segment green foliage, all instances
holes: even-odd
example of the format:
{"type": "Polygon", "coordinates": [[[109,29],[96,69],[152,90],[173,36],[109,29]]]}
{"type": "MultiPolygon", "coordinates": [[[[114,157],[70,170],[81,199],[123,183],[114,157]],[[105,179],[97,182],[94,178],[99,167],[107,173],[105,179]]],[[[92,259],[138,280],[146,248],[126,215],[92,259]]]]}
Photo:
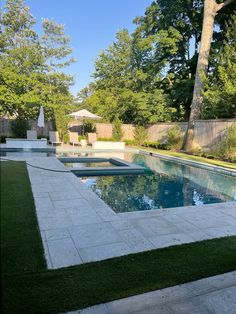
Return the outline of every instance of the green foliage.
{"type": "Polygon", "coordinates": [[[19,117],[14,120],[12,120],[10,125],[11,127],[12,132],[14,136],[14,137],[19,138],[26,138],[27,136],[27,130],[29,129],[29,125],[27,120],[19,117]]]}
{"type": "Polygon", "coordinates": [[[117,117],[116,117],[113,122],[113,126],[112,133],[113,138],[117,141],[120,141],[123,135],[122,128],[122,124],[121,120],[117,117]]]}
{"type": "Polygon", "coordinates": [[[55,130],[58,131],[60,140],[61,140],[66,143],[69,142],[68,133],[68,125],[71,119],[68,115],[68,112],[63,109],[65,108],[61,107],[59,107],[54,109],[54,120],[55,130]]]}
{"type": "Polygon", "coordinates": [[[182,132],[180,127],[176,125],[177,126],[175,126],[171,128],[167,131],[166,143],[169,148],[169,149],[173,149],[176,150],[180,149],[182,144],[183,138],[183,132],[182,132]]]}
{"type": "Polygon", "coordinates": [[[147,138],[148,134],[147,131],[144,126],[136,126],[134,132],[134,138],[137,144],[138,143],[139,145],[143,145],[143,144],[147,138]]]}
{"type": "Polygon", "coordinates": [[[220,143],[220,147],[219,151],[221,156],[226,159],[230,161],[236,161],[236,123],[234,123],[226,132],[225,139],[220,143]]]}
{"type": "Polygon", "coordinates": [[[137,144],[136,140],[124,139],[123,141],[128,145],[136,145],[137,144]]]}
{"type": "Polygon", "coordinates": [[[85,122],[84,120],[84,132],[85,134],[90,133],[96,133],[96,127],[95,122],[90,120],[86,120],[85,122]]]}
{"type": "Polygon", "coordinates": [[[219,118],[236,118],[236,52],[236,14],[232,20],[229,24],[227,30],[225,39],[224,44],[221,48],[220,53],[218,59],[218,66],[214,72],[210,75],[207,81],[207,89],[205,93],[205,101],[202,115],[204,119],[219,118]]]}
{"type": "Polygon", "coordinates": [[[113,141],[111,142],[116,141],[113,137],[112,137],[108,138],[98,138],[98,141],[113,141]]]}
{"type": "Polygon", "coordinates": [[[38,108],[42,105],[45,110],[45,117],[49,120],[53,120],[54,106],[60,106],[67,108],[73,104],[73,98],[69,91],[69,88],[73,81],[72,77],[58,71],[58,69],[71,63],[73,60],[67,58],[71,52],[69,45],[69,39],[64,33],[64,26],[60,25],[48,20],[43,20],[43,33],[41,37],[35,32],[34,27],[36,21],[31,14],[29,9],[23,0],[7,0],[6,5],[2,11],[0,23],[1,28],[0,39],[0,48],[1,52],[0,65],[0,114],[5,115],[16,115],[26,119],[32,118],[36,120],[38,113],[38,108]]]}

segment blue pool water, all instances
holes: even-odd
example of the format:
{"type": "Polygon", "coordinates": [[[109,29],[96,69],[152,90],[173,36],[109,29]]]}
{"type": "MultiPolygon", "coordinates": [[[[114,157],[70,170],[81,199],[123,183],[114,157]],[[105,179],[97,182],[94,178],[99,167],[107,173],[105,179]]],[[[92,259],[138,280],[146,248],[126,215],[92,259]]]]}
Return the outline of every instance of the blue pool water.
{"type": "Polygon", "coordinates": [[[150,156],[139,154],[131,155],[130,153],[125,159],[146,168],[146,174],[142,175],[111,176],[89,177],[81,179],[88,186],[116,212],[125,212],[145,210],[205,204],[233,201],[236,193],[236,177],[224,175],[196,167],[187,166],[150,156]]]}

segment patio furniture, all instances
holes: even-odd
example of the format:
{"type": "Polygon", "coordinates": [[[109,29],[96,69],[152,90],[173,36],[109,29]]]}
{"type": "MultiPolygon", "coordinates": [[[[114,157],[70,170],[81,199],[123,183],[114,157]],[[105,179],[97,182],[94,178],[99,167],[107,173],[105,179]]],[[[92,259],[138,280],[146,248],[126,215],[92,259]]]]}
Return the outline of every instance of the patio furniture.
{"type": "Polygon", "coordinates": [[[37,132],[34,130],[27,130],[27,139],[30,140],[36,140],[37,138],[37,132]]]}
{"type": "Polygon", "coordinates": [[[50,131],[49,134],[49,143],[51,143],[53,147],[53,144],[58,145],[56,144],[61,145],[63,146],[63,142],[61,141],[60,141],[58,132],[56,131],[50,131]]]}
{"type": "Polygon", "coordinates": [[[69,132],[69,143],[73,145],[74,148],[74,145],[81,145],[81,144],[78,140],[78,133],[76,132],[69,132]]]}
{"type": "Polygon", "coordinates": [[[88,146],[87,145],[87,141],[85,139],[81,139],[80,144],[82,147],[88,146]]]}
{"type": "Polygon", "coordinates": [[[87,134],[88,136],[88,144],[92,144],[93,143],[96,141],[97,141],[97,134],[95,133],[89,133],[87,134]]]}

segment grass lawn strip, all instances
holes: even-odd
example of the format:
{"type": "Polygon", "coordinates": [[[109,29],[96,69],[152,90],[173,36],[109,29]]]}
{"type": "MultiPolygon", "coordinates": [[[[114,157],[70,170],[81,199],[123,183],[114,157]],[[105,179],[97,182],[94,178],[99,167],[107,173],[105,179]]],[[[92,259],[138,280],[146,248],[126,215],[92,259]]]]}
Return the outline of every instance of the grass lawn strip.
{"type": "Polygon", "coordinates": [[[231,169],[236,170],[236,164],[234,163],[226,162],[218,160],[206,158],[198,156],[191,155],[179,152],[170,151],[151,148],[146,148],[142,146],[139,146],[135,148],[137,148],[144,151],[162,154],[163,155],[171,156],[194,161],[206,163],[211,165],[223,167],[231,169]]]}
{"type": "Polygon", "coordinates": [[[1,162],[1,184],[3,192],[7,196],[2,195],[1,223],[4,227],[1,232],[8,232],[1,238],[3,274],[2,283],[4,313],[56,313],[69,311],[104,302],[175,285],[226,272],[236,270],[236,236],[210,240],[177,246],[130,255],[103,261],[54,270],[47,270],[42,251],[42,243],[37,225],[33,200],[26,165],[21,162],[1,162]],[[11,253],[5,248],[9,246],[14,247],[11,253]],[[15,229],[20,234],[17,238],[15,229]],[[22,227],[25,231],[20,231],[22,227]]]}

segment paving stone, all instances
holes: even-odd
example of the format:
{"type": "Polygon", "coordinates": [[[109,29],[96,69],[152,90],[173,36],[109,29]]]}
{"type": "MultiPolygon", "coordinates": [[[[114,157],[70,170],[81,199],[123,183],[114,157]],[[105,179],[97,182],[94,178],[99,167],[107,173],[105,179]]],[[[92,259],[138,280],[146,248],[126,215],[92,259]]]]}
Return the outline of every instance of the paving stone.
{"type": "Polygon", "coordinates": [[[48,241],[48,245],[49,253],[51,257],[52,263],[53,268],[57,268],[80,264],[82,263],[82,261],[71,238],[68,238],[64,239],[48,241]]]}
{"type": "Polygon", "coordinates": [[[173,224],[171,224],[166,221],[160,217],[155,218],[154,216],[153,218],[141,219],[130,220],[130,223],[146,237],[148,238],[151,237],[158,235],[176,233],[180,232],[179,231],[179,229],[173,224]]]}
{"type": "Polygon", "coordinates": [[[49,197],[45,198],[47,197],[39,198],[40,197],[36,198],[35,199],[35,203],[37,210],[53,210],[54,208],[53,204],[50,198],[49,197]]]}
{"type": "Polygon", "coordinates": [[[109,222],[114,221],[118,221],[120,219],[119,216],[117,216],[115,212],[114,212],[106,205],[103,207],[101,207],[95,208],[97,214],[101,217],[103,221],[108,221],[106,222],[111,221],[109,222]]]}
{"type": "Polygon", "coordinates": [[[84,211],[86,210],[80,211],[78,209],[77,214],[73,209],[70,213],[70,210],[67,210],[68,216],[72,222],[73,225],[76,226],[84,225],[89,224],[98,223],[102,223],[103,220],[100,217],[96,212],[88,211],[84,211]]]}
{"type": "Polygon", "coordinates": [[[49,197],[49,193],[47,192],[34,192],[34,198],[48,198],[49,197]]]}
{"type": "Polygon", "coordinates": [[[194,241],[191,237],[184,233],[179,233],[175,234],[159,235],[157,236],[148,238],[152,244],[153,243],[156,248],[160,248],[174,245],[178,245],[180,244],[194,242],[194,241]]]}
{"type": "Polygon", "coordinates": [[[61,228],[57,229],[49,230],[44,231],[45,237],[47,241],[61,239],[65,238],[69,238],[70,236],[70,235],[69,231],[65,228],[61,228]]]}
{"type": "Polygon", "coordinates": [[[111,221],[111,225],[117,230],[124,230],[133,228],[133,227],[128,221],[124,220],[117,220],[115,221],[111,221]]]}
{"type": "Polygon", "coordinates": [[[146,250],[156,249],[155,248],[155,246],[148,240],[137,230],[133,228],[132,229],[124,230],[120,231],[119,233],[121,237],[129,246],[132,250],[132,253],[139,252],[146,250]]]}
{"type": "Polygon", "coordinates": [[[122,239],[118,233],[109,223],[105,222],[101,223],[93,224],[90,224],[82,226],[73,227],[69,228],[70,233],[74,241],[76,246],[78,249],[82,248],[91,247],[113,243],[118,242],[122,242],[122,239]]]}
{"type": "Polygon", "coordinates": [[[236,286],[231,287],[227,288],[221,290],[204,295],[201,296],[196,298],[199,304],[203,304],[207,307],[208,311],[208,313],[223,314],[232,314],[236,313],[236,286]]]}
{"type": "Polygon", "coordinates": [[[55,201],[60,200],[67,200],[78,199],[78,192],[74,189],[69,190],[71,191],[62,191],[58,192],[57,190],[57,192],[53,191],[54,192],[49,192],[49,197],[50,195],[51,200],[55,201]]]}
{"type": "Polygon", "coordinates": [[[200,303],[193,299],[191,299],[188,301],[180,302],[172,304],[170,304],[167,306],[171,309],[171,313],[178,314],[200,314],[207,314],[209,313],[207,308],[204,304],[200,303]]]}
{"type": "Polygon", "coordinates": [[[209,280],[212,286],[219,289],[232,286],[236,286],[236,271],[232,271],[234,272],[230,272],[222,274],[217,276],[209,277],[209,280]]]}
{"type": "Polygon", "coordinates": [[[230,218],[225,215],[221,217],[200,217],[196,212],[195,215],[190,215],[186,214],[184,217],[184,219],[188,221],[198,227],[203,229],[204,228],[218,227],[222,227],[230,225],[230,218]]]}
{"type": "Polygon", "coordinates": [[[81,198],[76,198],[78,199],[66,200],[53,201],[54,207],[60,209],[74,208],[87,207],[85,206],[89,207],[89,205],[85,200],[81,198]]]}
{"type": "Polygon", "coordinates": [[[122,242],[117,242],[119,243],[114,243],[105,245],[92,247],[80,249],[79,250],[80,255],[83,261],[84,262],[88,262],[97,261],[114,257],[116,257],[129,254],[130,253],[130,249],[128,245],[126,243],[122,242]]]}
{"type": "Polygon", "coordinates": [[[207,228],[204,232],[212,238],[222,237],[227,236],[236,235],[236,226],[222,226],[224,227],[211,228],[207,228]]]}
{"type": "Polygon", "coordinates": [[[195,241],[200,241],[204,240],[209,239],[212,237],[206,234],[204,229],[200,229],[202,230],[194,231],[186,231],[186,234],[195,241]]]}
{"type": "Polygon", "coordinates": [[[49,218],[39,218],[38,221],[40,230],[49,230],[54,229],[71,227],[72,223],[70,219],[65,214],[65,216],[49,218]]]}
{"type": "Polygon", "coordinates": [[[52,185],[48,183],[40,184],[33,184],[31,183],[33,193],[36,192],[48,192],[53,191],[53,187],[52,185]]]}
{"type": "MultiPolygon", "coordinates": [[[[173,311],[169,308],[166,306],[156,306],[154,307],[149,308],[151,307],[149,307],[143,310],[139,311],[132,312],[132,313],[133,314],[173,314],[173,311]]],[[[125,312],[130,314],[131,312],[125,312]]]]}

